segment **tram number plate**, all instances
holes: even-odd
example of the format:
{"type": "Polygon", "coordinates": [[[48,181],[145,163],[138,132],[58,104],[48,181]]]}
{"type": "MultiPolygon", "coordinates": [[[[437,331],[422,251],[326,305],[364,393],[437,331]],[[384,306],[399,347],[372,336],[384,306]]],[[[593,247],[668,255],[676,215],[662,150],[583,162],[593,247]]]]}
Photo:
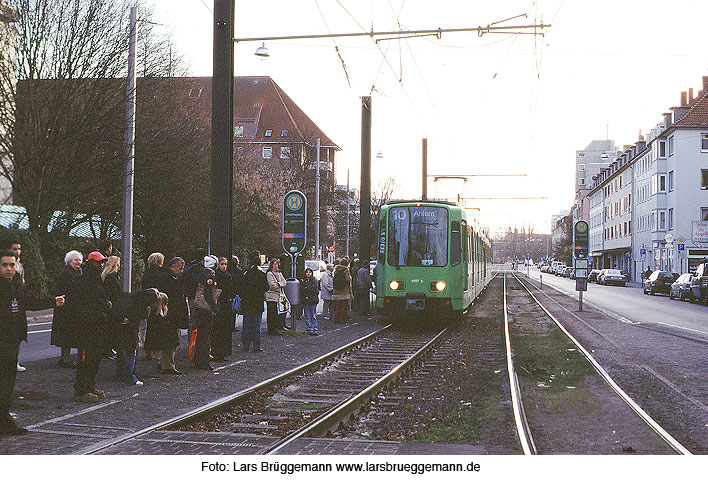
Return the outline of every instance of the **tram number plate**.
{"type": "Polygon", "coordinates": [[[406,299],[406,310],[416,310],[420,311],[425,309],[425,303],[426,303],[425,299],[406,299]]]}

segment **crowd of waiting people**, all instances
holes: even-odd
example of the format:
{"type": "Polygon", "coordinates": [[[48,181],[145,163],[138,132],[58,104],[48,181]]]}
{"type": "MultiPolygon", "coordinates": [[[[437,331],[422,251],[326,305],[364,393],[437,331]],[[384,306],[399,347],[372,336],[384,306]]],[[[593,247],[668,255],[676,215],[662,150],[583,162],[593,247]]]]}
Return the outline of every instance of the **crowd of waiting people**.
{"type": "MultiPolygon", "coordinates": [[[[240,267],[238,258],[215,257],[198,248],[191,263],[177,256],[167,261],[162,253],[151,253],[139,290],[124,293],[120,278],[120,257],[113,255],[112,241],[106,240],[84,258],[80,251],[69,251],[64,258],[65,265],[58,277],[50,343],[62,349],[57,366],[76,369],[74,396],[77,402],[94,403],[105,397],[105,392],[96,388],[96,377],[103,359],[115,360],[116,378],[127,385],[143,386],[135,371],[138,350],[142,348],[146,360],[156,361],[163,375],[181,375],[175,364],[176,351],[180,344],[181,331],[186,330],[190,341],[189,355],[195,369],[212,370],[211,361],[225,361],[232,352],[232,333],[236,331],[236,314],[242,314],[241,351],[261,352],[261,325],[265,302],[268,335],[280,335],[289,328],[286,323],[287,304],[284,290],[287,284],[278,258],[271,258],[264,272],[260,252],[250,251],[245,269],[240,267]],[[72,360],[71,349],[78,349],[77,361],[72,360]]],[[[0,254],[0,358],[0,434],[25,434],[27,429],[17,427],[9,412],[10,400],[17,372],[26,370],[17,362],[20,343],[27,340],[27,323],[24,290],[24,270],[20,262],[21,244],[13,240],[0,254]]],[[[300,283],[300,297],[307,335],[318,336],[317,305],[323,301],[322,318],[337,324],[347,323],[351,310],[369,316],[369,293],[372,286],[368,261],[342,259],[335,265],[329,264],[318,280],[308,267],[300,283]]]]}

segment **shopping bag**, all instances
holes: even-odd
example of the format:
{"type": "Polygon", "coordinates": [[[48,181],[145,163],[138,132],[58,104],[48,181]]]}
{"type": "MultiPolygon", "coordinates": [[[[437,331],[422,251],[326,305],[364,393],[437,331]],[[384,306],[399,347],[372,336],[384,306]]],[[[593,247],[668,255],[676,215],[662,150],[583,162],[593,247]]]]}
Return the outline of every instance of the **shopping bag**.
{"type": "Polygon", "coordinates": [[[277,308],[278,314],[282,314],[287,313],[290,309],[290,303],[286,296],[284,292],[281,288],[281,292],[279,298],[277,302],[277,308]]]}
{"type": "MultiPolygon", "coordinates": [[[[200,309],[204,310],[211,311],[211,308],[207,302],[204,295],[205,289],[205,284],[199,283],[195,294],[194,303],[194,307],[200,309]]],[[[218,304],[218,300],[222,292],[222,290],[215,287],[212,290],[212,294],[215,304],[218,304]]]]}
{"type": "Polygon", "coordinates": [[[194,362],[195,347],[197,335],[197,330],[199,329],[195,329],[192,333],[190,337],[188,349],[188,355],[190,362],[194,362]]]}
{"type": "Polygon", "coordinates": [[[235,314],[242,314],[241,296],[237,295],[233,298],[232,303],[232,309],[235,314]]]}

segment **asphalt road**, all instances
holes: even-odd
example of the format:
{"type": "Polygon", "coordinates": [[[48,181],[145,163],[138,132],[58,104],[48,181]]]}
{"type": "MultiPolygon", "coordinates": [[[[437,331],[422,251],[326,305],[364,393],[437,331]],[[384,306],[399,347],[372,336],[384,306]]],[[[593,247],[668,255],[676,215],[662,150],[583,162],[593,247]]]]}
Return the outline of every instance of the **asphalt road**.
{"type": "MultiPolygon", "coordinates": [[[[588,282],[588,291],[584,292],[583,299],[584,303],[589,303],[620,318],[624,323],[647,326],[653,326],[673,332],[678,331],[689,334],[699,338],[708,340],[708,307],[669,299],[667,295],[644,295],[642,288],[611,286],[603,286],[588,282]]],[[[575,280],[540,272],[536,267],[530,267],[529,276],[533,279],[539,281],[542,275],[544,285],[550,285],[563,292],[570,295],[577,300],[579,295],[575,290],[575,280]]],[[[526,268],[521,266],[520,273],[526,274],[526,268]]]]}

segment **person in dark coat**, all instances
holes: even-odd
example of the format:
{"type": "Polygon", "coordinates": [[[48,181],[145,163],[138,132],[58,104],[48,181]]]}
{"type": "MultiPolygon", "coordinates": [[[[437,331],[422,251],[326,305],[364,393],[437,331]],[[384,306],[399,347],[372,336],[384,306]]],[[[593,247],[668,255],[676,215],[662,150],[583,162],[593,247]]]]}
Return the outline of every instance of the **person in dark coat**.
{"type": "Polygon", "coordinates": [[[57,304],[54,309],[50,344],[61,348],[61,356],[57,364],[61,367],[70,368],[76,367],[70,357],[71,348],[78,348],[75,320],[72,302],[66,299],[66,295],[70,294],[82,273],[83,255],[77,250],[67,252],[64,260],[65,266],[59,276],[56,291],[56,300],[57,304]]]}
{"type": "Polygon", "coordinates": [[[79,350],[79,358],[77,364],[76,379],[74,387],[75,399],[79,402],[89,403],[96,402],[105,396],[104,392],[95,388],[95,378],[100,366],[102,351],[105,347],[109,312],[111,308],[111,304],[101,278],[101,274],[106,258],[102,253],[95,251],[87,256],[86,268],[73,289],[67,296],[67,300],[71,301],[75,309],[79,350]]]}
{"type": "Polygon", "coordinates": [[[261,344],[261,328],[262,314],[264,310],[265,293],[269,290],[269,286],[266,276],[259,268],[261,260],[259,251],[255,250],[249,254],[248,263],[249,264],[243,275],[237,288],[237,291],[241,298],[241,304],[243,316],[242,341],[242,351],[247,352],[252,344],[254,352],[262,351],[261,344]]]}
{"type": "Polygon", "coordinates": [[[301,281],[301,286],[300,286],[305,319],[306,321],[306,332],[310,335],[318,335],[318,329],[316,315],[316,308],[319,301],[319,281],[314,277],[312,269],[306,267],[305,272],[305,276],[301,281]]]}
{"type": "Polygon", "coordinates": [[[217,301],[215,298],[215,291],[217,288],[215,271],[218,261],[216,257],[207,255],[204,259],[204,268],[198,279],[198,287],[202,288],[204,299],[209,309],[199,308],[195,298],[195,303],[194,310],[197,335],[194,348],[194,368],[200,370],[213,370],[209,363],[210,355],[211,336],[214,317],[218,311],[217,301]]]}
{"type": "Polygon", "coordinates": [[[26,428],[18,427],[9,412],[12,392],[14,388],[17,370],[17,361],[20,343],[27,340],[27,325],[24,288],[20,278],[16,273],[16,256],[12,251],[2,250],[0,254],[0,435],[19,435],[27,433],[26,428]]]}
{"type": "Polygon", "coordinates": [[[225,361],[232,352],[231,326],[234,319],[231,303],[234,293],[232,286],[232,276],[228,270],[228,262],[227,258],[221,257],[216,268],[216,283],[218,288],[222,291],[218,301],[218,311],[214,318],[214,322],[211,343],[212,354],[214,361],[225,361]]]}
{"type": "Polygon", "coordinates": [[[370,307],[369,303],[370,299],[370,290],[372,287],[369,262],[367,260],[363,260],[358,271],[357,282],[357,298],[359,299],[359,303],[358,307],[361,315],[366,316],[370,315],[370,307]]]}
{"type": "Polygon", "coordinates": [[[157,289],[166,294],[169,300],[169,310],[166,316],[161,319],[159,336],[160,350],[160,366],[163,374],[174,375],[182,374],[175,366],[175,354],[180,342],[180,330],[189,328],[189,315],[186,296],[183,291],[180,278],[185,266],[185,261],[179,257],[174,257],[167,265],[168,271],[160,274],[156,280],[157,289]]]}
{"type": "Polygon", "coordinates": [[[168,296],[154,288],[149,288],[130,293],[127,298],[121,299],[114,312],[119,316],[117,336],[118,335],[117,343],[122,363],[120,379],[124,384],[141,386],[144,384],[134,375],[136,355],[136,351],[138,344],[138,329],[140,321],[147,319],[153,313],[163,318],[167,313],[168,296]]]}
{"type": "MultiPolygon", "coordinates": [[[[107,347],[105,354],[113,354],[112,349],[117,349],[118,347],[116,331],[118,322],[113,311],[123,295],[119,273],[120,267],[120,258],[116,256],[109,256],[104,265],[101,276],[108,298],[112,304],[112,309],[109,313],[109,320],[107,338],[108,338],[107,347]],[[110,353],[107,349],[111,349],[110,353]]],[[[119,377],[123,366],[122,355],[116,351],[116,372],[119,377]]]]}
{"type": "MultiPolygon", "coordinates": [[[[150,254],[147,260],[147,267],[142,280],[141,285],[141,289],[156,288],[158,278],[167,271],[163,266],[164,262],[164,255],[158,252],[150,254]]],[[[159,359],[159,352],[160,344],[158,338],[159,328],[159,323],[154,313],[147,320],[147,328],[145,334],[145,340],[143,345],[146,360],[155,360],[159,359]]]]}

